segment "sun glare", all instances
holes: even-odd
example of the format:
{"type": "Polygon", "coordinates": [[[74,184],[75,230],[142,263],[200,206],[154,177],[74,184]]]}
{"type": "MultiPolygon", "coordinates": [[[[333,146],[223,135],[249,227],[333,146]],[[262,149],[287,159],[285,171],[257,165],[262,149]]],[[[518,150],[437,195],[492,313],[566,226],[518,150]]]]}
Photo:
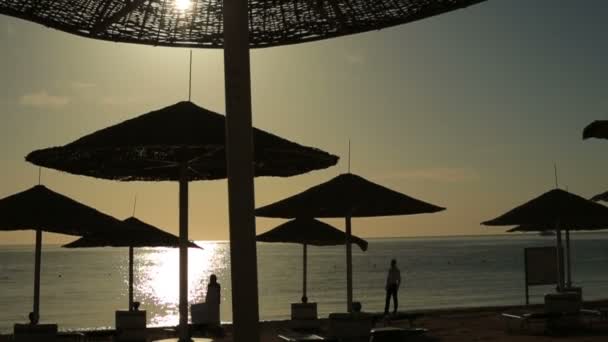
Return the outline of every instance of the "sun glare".
{"type": "Polygon", "coordinates": [[[175,0],[175,5],[176,9],[181,10],[179,11],[184,11],[190,8],[191,6],[191,0],[175,0]]]}
{"type": "MultiPolygon", "coordinates": [[[[157,311],[151,313],[151,324],[164,326],[177,324],[179,320],[179,250],[169,248],[143,249],[138,256],[140,263],[137,268],[136,291],[136,298],[146,304],[155,306],[157,311]]],[[[218,278],[222,279],[228,263],[225,259],[226,251],[214,243],[200,243],[202,249],[188,249],[188,298],[190,303],[203,302],[209,277],[212,274],[217,274],[218,278]]]]}

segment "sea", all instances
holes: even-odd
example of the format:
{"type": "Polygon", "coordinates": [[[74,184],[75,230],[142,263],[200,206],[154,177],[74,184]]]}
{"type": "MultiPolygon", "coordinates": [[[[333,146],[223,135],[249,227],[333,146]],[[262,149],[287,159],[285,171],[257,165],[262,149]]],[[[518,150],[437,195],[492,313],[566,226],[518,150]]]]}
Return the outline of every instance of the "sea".
{"type": "MultiPolygon", "coordinates": [[[[383,311],[385,298],[384,284],[390,260],[396,259],[402,275],[402,285],[399,292],[399,310],[407,310],[525,304],[524,263],[524,247],[555,246],[555,237],[532,234],[513,235],[371,239],[366,253],[353,246],[354,300],[361,302],[364,311],[383,311]]],[[[128,308],[128,248],[97,248],[67,249],[47,244],[42,251],[41,299],[40,312],[41,322],[57,323],[62,330],[113,328],[115,311],[128,308]]],[[[302,245],[258,243],[258,286],[260,320],[280,320],[290,318],[290,303],[299,302],[302,295],[302,245]]],[[[178,324],[178,250],[166,248],[135,248],[135,300],[141,302],[141,309],[147,310],[148,326],[169,326],[178,324]]],[[[0,246],[0,333],[10,333],[15,322],[27,322],[28,313],[32,311],[34,246],[0,246]]],[[[346,310],[345,246],[327,247],[308,246],[308,299],[317,303],[320,317],[346,310]]],[[[203,302],[209,275],[216,274],[221,285],[221,321],[232,321],[231,302],[230,256],[228,242],[199,241],[200,250],[189,249],[189,302],[203,302]]],[[[574,284],[582,287],[585,300],[608,298],[608,234],[600,233],[572,233],[572,276],[574,284]]],[[[554,285],[530,287],[531,303],[542,303],[544,293],[552,292],[554,285]]]]}

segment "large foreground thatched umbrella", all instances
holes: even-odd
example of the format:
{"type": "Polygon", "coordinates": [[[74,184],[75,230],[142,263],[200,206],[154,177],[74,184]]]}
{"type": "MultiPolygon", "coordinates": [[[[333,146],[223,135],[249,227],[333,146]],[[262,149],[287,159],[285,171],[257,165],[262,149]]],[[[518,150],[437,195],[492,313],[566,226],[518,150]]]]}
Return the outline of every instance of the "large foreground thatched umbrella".
{"type": "MultiPolygon", "coordinates": [[[[133,271],[134,247],[180,247],[180,238],[176,236],[133,217],[123,220],[129,227],[129,231],[118,234],[90,234],[62,246],[66,248],[83,248],[106,247],[129,247],[128,304],[129,311],[133,309],[133,271]]],[[[189,241],[188,248],[201,248],[195,244],[189,241]]]]}
{"type": "Polygon", "coordinates": [[[324,183],[315,186],[300,193],[274,203],[256,209],[256,215],[263,217],[288,218],[306,217],[327,218],[345,218],[346,237],[347,299],[347,311],[352,311],[352,254],[350,241],[351,235],[351,217],[368,217],[417,214],[424,213],[433,213],[446,209],[416,199],[374,183],[354,174],[348,173],[338,176],[324,183]]]}
{"type": "Polygon", "coordinates": [[[557,260],[558,264],[558,287],[560,290],[564,288],[564,264],[561,246],[561,230],[567,227],[608,227],[608,208],[579,196],[560,189],[554,189],[543,194],[521,205],[494,219],[482,223],[483,225],[496,226],[502,226],[523,225],[526,227],[538,227],[553,226],[556,231],[557,260]]]}
{"type": "MultiPolygon", "coordinates": [[[[267,242],[292,243],[303,244],[303,291],[302,302],[307,302],[307,245],[322,246],[332,246],[345,244],[346,240],[346,234],[338,229],[330,225],[312,218],[296,218],[296,219],[286,222],[256,237],[256,241],[267,242]]],[[[349,241],[358,245],[363,251],[367,250],[368,242],[355,236],[352,236],[349,241]]]]}
{"type": "MultiPolygon", "coordinates": [[[[121,181],[179,181],[180,271],[180,339],[187,339],[188,310],[187,289],[188,201],[188,181],[221,179],[226,177],[225,128],[224,116],[207,110],[189,102],[181,102],[171,106],[151,112],[90,134],[64,146],[34,151],[25,158],[34,164],[76,174],[121,181]]],[[[299,145],[255,128],[253,139],[255,143],[254,162],[250,166],[257,176],[291,176],[334,165],[338,158],[320,150],[299,145]]],[[[245,282],[255,281],[256,269],[249,269],[238,275],[245,282]]]]}
{"type": "Polygon", "coordinates": [[[47,188],[39,185],[4,198],[0,200],[0,230],[4,231],[19,230],[36,230],[34,291],[33,314],[36,321],[39,317],[41,252],[42,231],[56,233],[81,236],[86,234],[119,233],[126,231],[125,226],[121,221],[47,188]]]}
{"type": "Polygon", "coordinates": [[[21,18],[74,34],[90,38],[141,44],[203,48],[223,48],[225,77],[227,125],[227,159],[229,166],[228,177],[231,259],[235,341],[259,341],[258,322],[257,284],[255,240],[255,222],[252,211],[254,207],[252,157],[251,94],[249,48],[293,44],[365,32],[408,23],[480,3],[486,0],[362,0],[310,1],[286,0],[282,1],[234,0],[219,1],[211,0],[150,1],[138,0],[127,1],[113,0],[0,0],[0,13],[21,18]]]}

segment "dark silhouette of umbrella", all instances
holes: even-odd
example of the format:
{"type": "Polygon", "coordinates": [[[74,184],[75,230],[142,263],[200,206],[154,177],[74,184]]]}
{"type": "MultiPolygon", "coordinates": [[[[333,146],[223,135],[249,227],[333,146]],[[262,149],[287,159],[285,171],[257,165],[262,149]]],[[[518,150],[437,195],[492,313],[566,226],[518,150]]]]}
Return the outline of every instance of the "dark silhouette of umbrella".
{"type": "Polygon", "coordinates": [[[583,139],[594,138],[608,139],[608,120],[596,120],[591,123],[584,128],[583,133],[583,139]]]}
{"type": "Polygon", "coordinates": [[[608,200],[608,191],[605,191],[605,192],[595,195],[591,198],[592,201],[599,202],[597,201],[607,202],[608,200]]]}
{"type": "Polygon", "coordinates": [[[531,229],[535,227],[543,228],[553,226],[556,231],[556,236],[558,271],[558,285],[559,289],[564,289],[564,264],[561,246],[561,230],[567,227],[574,229],[585,227],[608,227],[608,208],[579,196],[560,189],[553,189],[521,205],[494,219],[481,223],[484,225],[494,226],[517,225],[523,225],[522,229],[531,229]]]}
{"type": "MultiPolygon", "coordinates": [[[[86,176],[124,181],[179,181],[180,233],[180,324],[182,334],[186,334],[188,314],[187,297],[188,189],[188,182],[194,180],[212,180],[226,177],[225,128],[224,116],[199,107],[190,102],[182,102],[151,112],[90,134],[64,146],[33,151],[25,159],[37,165],[86,176]]],[[[258,129],[254,129],[254,162],[250,166],[256,176],[291,176],[334,165],[339,158],[314,148],[299,145],[258,129]]]]}
{"type": "MultiPolygon", "coordinates": [[[[300,193],[274,203],[256,209],[256,216],[282,218],[312,217],[321,218],[345,218],[347,242],[351,237],[351,217],[367,217],[401,215],[407,215],[437,212],[446,209],[416,199],[374,183],[354,174],[348,173],[338,176],[324,183],[315,186],[300,193]]],[[[347,281],[347,308],[350,312],[352,308],[352,264],[351,243],[346,243],[347,281]]]]}
{"type": "MultiPolygon", "coordinates": [[[[312,218],[298,218],[284,223],[275,228],[257,236],[255,240],[263,242],[296,243],[303,245],[303,291],[302,302],[307,302],[307,245],[324,246],[344,245],[346,241],[346,234],[340,230],[330,225],[312,218]]],[[[367,250],[368,242],[355,236],[351,236],[350,242],[358,245],[363,251],[367,250]]]]}
{"type": "MultiPolygon", "coordinates": [[[[225,116],[221,115],[200,107],[191,102],[180,102],[175,104],[134,118],[87,135],[67,145],[34,151],[27,155],[26,160],[40,166],[51,168],[75,174],[107,179],[125,181],[180,181],[180,164],[187,163],[188,170],[187,180],[212,180],[226,178],[225,125],[225,116]]],[[[256,176],[279,176],[284,177],[296,175],[319,169],[323,169],[336,164],[338,157],[317,149],[300,145],[261,130],[254,129],[254,171],[256,176]]]]}
{"type": "Polygon", "coordinates": [[[33,313],[35,320],[39,319],[41,250],[42,238],[42,231],[71,235],[99,234],[112,232],[116,233],[125,232],[126,226],[121,221],[59,193],[53,191],[40,184],[29,189],[4,198],[0,200],[0,231],[23,230],[36,230],[34,293],[33,313]]]}
{"type": "MultiPolygon", "coordinates": [[[[229,203],[234,337],[235,341],[259,341],[258,325],[257,280],[255,240],[255,220],[252,214],[254,206],[252,159],[251,91],[249,47],[263,47],[312,41],[370,31],[412,22],[479,3],[486,0],[421,0],[375,1],[368,0],[334,1],[317,0],[304,3],[296,0],[274,1],[217,1],[203,0],[154,2],[139,0],[127,2],[112,0],[77,1],[61,0],[0,0],[0,13],[24,19],[73,34],[91,38],[151,45],[177,46],[201,48],[223,48],[225,77],[227,124],[227,146],[229,203]]],[[[182,330],[180,340],[187,340],[186,330],[182,330]]]]}
{"type": "MultiPolygon", "coordinates": [[[[141,0],[126,2],[112,0],[89,2],[82,0],[71,1],[31,0],[0,0],[0,13],[17,17],[80,36],[103,40],[163,46],[176,46],[192,48],[228,48],[228,38],[223,31],[231,29],[230,13],[225,7],[231,4],[208,0],[195,0],[184,2],[148,2],[141,0]]],[[[248,11],[250,37],[246,46],[257,48],[301,43],[380,29],[419,20],[478,3],[485,0],[422,0],[388,1],[380,3],[367,0],[335,1],[316,0],[304,3],[293,0],[276,2],[251,0],[243,3],[243,10],[248,11]]]]}
{"type": "MultiPolygon", "coordinates": [[[[583,139],[596,138],[604,139],[608,139],[608,120],[596,120],[591,123],[584,128],[583,133],[583,139]]],[[[608,201],[608,191],[601,193],[596,195],[591,198],[592,201],[604,201],[604,202],[608,201]]]]}
{"type": "MultiPolygon", "coordinates": [[[[130,217],[122,221],[129,227],[129,231],[123,231],[118,234],[90,234],[62,246],[66,248],[83,248],[106,247],[129,247],[129,283],[128,306],[129,310],[133,310],[133,267],[134,253],[133,249],[137,247],[179,247],[180,242],[178,237],[156,227],[142,221],[134,217],[130,217]]],[[[188,248],[201,248],[195,244],[189,241],[188,248]]]]}

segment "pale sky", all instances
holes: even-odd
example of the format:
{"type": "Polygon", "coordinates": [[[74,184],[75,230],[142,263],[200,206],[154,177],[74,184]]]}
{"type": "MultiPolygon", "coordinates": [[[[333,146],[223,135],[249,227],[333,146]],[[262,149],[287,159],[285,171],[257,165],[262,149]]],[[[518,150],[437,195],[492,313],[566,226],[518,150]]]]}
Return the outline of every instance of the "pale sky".
{"type": "MultiPolygon", "coordinates": [[[[353,220],[353,232],[362,237],[452,235],[499,233],[505,229],[483,227],[478,223],[496,216],[554,187],[553,164],[557,163],[560,186],[585,197],[608,190],[608,141],[581,139],[582,129],[594,119],[606,119],[608,111],[608,47],[606,42],[608,2],[600,0],[570,1],[491,0],[476,6],[399,27],[318,42],[252,51],[253,118],[255,126],[302,144],[317,147],[343,157],[336,167],[291,178],[262,178],[255,181],[257,207],[304,190],[346,171],[348,139],[352,141],[352,172],[406,194],[448,208],[438,214],[353,220]]],[[[187,98],[188,49],[152,47],[88,40],[0,14],[0,123],[0,198],[28,188],[38,183],[38,168],[25,162],[23,157],[32,150],[68,143],[83,135],[187,98]]],[[[137,194],[136,217],[177,234],[177,183],[123,183],[76,176],[44,169],[41,176],[44,185],[119,218],[130,217],[137,194]]],[[[228,239],[226,181],[190,183],[190,237],[199,240],[223,240],[228,239]]],[[[224,114],[223,54],[219,50],[194,50],[193,103],[224,114]]],[[[0,232],[0,243],[33,243],[33,232],[0,232]]],[[[262,232],[284,221],[257,219],[257,232],[262,232]]],[[[47,235],[45,242],[66,242],[69,237],[47,235]]],[[[328,220],[342,230],[342,220],[328,220]]]]}

